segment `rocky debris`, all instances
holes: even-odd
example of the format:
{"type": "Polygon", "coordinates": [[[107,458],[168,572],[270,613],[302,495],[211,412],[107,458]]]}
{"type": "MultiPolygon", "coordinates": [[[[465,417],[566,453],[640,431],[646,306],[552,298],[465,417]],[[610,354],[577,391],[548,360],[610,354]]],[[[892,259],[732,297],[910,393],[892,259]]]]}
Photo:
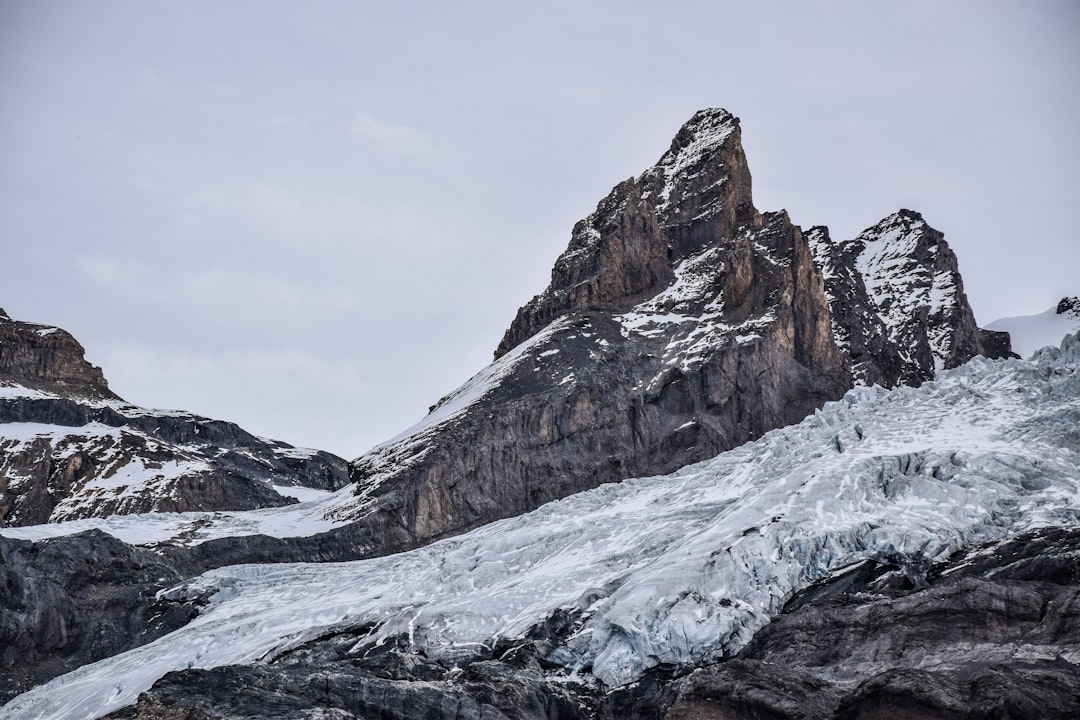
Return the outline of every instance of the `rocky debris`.
{"type": "Polygon", "coordinates": [[[1075,296],[1062,298],[1058,303],[1055,310],[1057,315],[1072,315],[1073,317],[1080,318],[1080,298],[1075,296]]]}
{"type": "Polygon", "coordinates": [[[857,382],[891,387],[899,384],[916,385],[933,378],[937,370],[956,367],[977,355],[995,358],[1012,356],[1008,334],[978,328],[963,289],[957,258],[940,232],[930,227],[918,213],[903,209],[860,233],[854,240],[832,243],[825,227],[815,227],[808,233],[817,263],[823,268],[836,340],[850,358],[857,382]]]}
{"type": "Polygon", "coordinates": [[[65,396],[98,399],[119,399],[110,390],[101,370],[87,362],[84,357],[85,350],[67,331],[51,326],[13,320],[0,308],[0,386],[12,382],[33,389],[65,396]]]}
{"type": "Polygon", "coordinates": [[[155,594],[182,579],[165,560],[150,550],[129,546],[98,530],[35,543],[0,537],[0,660],[0,704],[26,690],[85,664],[141,645],[184,625],[197,614],[198,602],[181,602],[158,599],[155,594]]]}

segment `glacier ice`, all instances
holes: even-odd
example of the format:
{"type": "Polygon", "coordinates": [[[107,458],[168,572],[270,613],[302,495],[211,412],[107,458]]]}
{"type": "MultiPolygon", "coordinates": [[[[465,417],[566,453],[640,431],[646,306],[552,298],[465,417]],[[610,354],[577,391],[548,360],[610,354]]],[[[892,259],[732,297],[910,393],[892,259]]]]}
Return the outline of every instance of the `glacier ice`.
{"type": "Polygon", "coordinates": [[[93,718],[130,703],[168,670],[265,662],[331,628],[371,626],[371,642],[403,638],[430,656],[451,663],[467,648],[521,635],[558,608],[577,611],[575,631],[548,657],[573,672],[614,687],[633,681],[656,664],[692,665],[736,653],[800,589],[862,559],[924,563],[943,559],[960,550],[1042,526],[1076,523],[1080,512],[1080,450],[1073,435],[1080,412],[1080,342],[1071,337],[1062,351],[1038,353],[1032,361],[976,359],[917,388],[859,387],[800,423],[673,474],[606,485],[414,551],[350,563],[241,565],[213,570],[170,592],[212,593],[209,606],[189,625],[148,645],[76,670],[13,700],[2,711],[9,718],[93,718]]]}

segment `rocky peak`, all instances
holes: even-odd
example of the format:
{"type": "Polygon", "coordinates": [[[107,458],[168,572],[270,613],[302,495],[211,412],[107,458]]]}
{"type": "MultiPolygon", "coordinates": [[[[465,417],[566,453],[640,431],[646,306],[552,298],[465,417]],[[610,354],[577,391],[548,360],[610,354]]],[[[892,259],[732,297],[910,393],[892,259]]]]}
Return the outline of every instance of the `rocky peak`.
{"type": "Polygon", "coordinates": [[[1071,315],[1080,319],[1080,298],[1074,296],[1062,298],[1056,306],[1056,314],[1061,315],[1071,315]]]}
{"type": "Polygon", "coordinates": [[[751,178],[742,146],[739,119],[723,109],[700,110],[678,131],[669,148],[656,164],[637,177],[618,184],[592,214],[574,226],[569,247],[555,262],[549,287],[521,308],[495,353],[497,359],[560,316],[574,310],[624,311],[666,287],[673,280],[675,265],[720,238],[732,238],[739,224],[753,224],[759,221],[751,196],[751,178]]]}
{"type": "Polygon", "coordinates": [[[958,366],[977,354],[1001,358],[1010,355],[1008,335],[978,329],[964,291],[956,257],[940,232],[929,226],[918,212],[902,209],[860,233],[856,238],[832,244],[825,230],[817,228],[811,233],[816,258],[825,273],[835,333],[844,350],[851,357],[856,379],[867,384],[918,384],[933,377],[936,371],[958,366]]]}
{"type": "Polygon", "coordinates": [[[803,233],[784,212],[759,214],[752,203],[750,175],[741,145],[739,120],[725,110],[697,112],[679,131],[659,161],[637,177],[621,182],[574,228],[567,249],[556,261],[549,286],[520,310],[498,348],[495,362],[434,408],[432,414],[413,429],[357,459],[352,467],[359,494],[355,508],[344,509],[338,517],[363,519],[386,546],[372,547],[373,553],[408,546],[498,518],[530,510],[547,501],[612,481],[674,470],[798,420],[851,387],[850,371],[833,338],[823,280],[803,233]]]}
{"type": "Polygon", "coordinates": [[[101,369],[85,361],[85,350],[69,333],[57,327],[14,320],[0,309],[0,385],[15,384],[36,390],[93,399],[118,399],[117,395],[110,391],[101,369]]]}

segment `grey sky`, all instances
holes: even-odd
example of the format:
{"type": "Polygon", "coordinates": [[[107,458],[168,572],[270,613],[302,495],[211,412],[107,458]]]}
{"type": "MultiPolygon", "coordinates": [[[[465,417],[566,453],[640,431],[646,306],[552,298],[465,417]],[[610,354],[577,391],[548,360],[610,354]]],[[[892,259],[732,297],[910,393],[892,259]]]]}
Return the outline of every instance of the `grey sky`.
{"type": "Polygon", "coordinates": [[[60,325],[76,335],[122,397],[141,405],[184,409],[238,422],[256,433],[354,456],[419,419],[429,405],[487,363],[517,307],[543,288],[576,220],[589,213],[616,182],[642,171],[660,157],[678,127],[698,108],[720,105],[740,116],[759,209],[787,209],[798,225],[827,224],[836,238],[848,237],[902,206],[919,210],[954,246],[978,321],[1035,312],[1080,289],[1076,118],[1080,109],[1080,4],[1073,2],[478,2],[53,2],[1,0],[0,19],[0,305],[16,318],[60,325]]]}

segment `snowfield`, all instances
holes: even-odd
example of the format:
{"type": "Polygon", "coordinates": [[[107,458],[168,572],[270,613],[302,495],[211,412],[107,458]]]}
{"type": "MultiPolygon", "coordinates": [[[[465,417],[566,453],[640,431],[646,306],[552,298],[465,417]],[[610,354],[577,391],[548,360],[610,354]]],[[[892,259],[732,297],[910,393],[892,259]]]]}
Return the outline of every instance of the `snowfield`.
{"type": "MultiPolygon", "coordinates": [[[[569,674],[590,676],[611,687],[629,683],[657,663],[695,664],[739,651],[795,591],[863,559],[919,563],[945,559],[957,551],[1038,527],[1080,522],[1080,341],[1070,336],[1061,349],[1044,349],[1032,361],[976,359],[916,389],[857,388],[804,421],[669,476],[636,479],[601,487],[421,549],[377,559],[335,564],[244,565],[217,569],[167,592],[174,596],[213,592],[209,605],[191,624],[146,646],[79,669],[14,699],[1,712],[5,718],[94,718],[131,703],[167,671],[266,661],[330,628],[372,624],[371,641],[401,637],[450,665],[472,646],[519,635],[558,608],[578,609],[582,619],[571,636],[549,656],[569,674]]],[[[1080,663],[1080,648],[1067,660],[1080,663]]]]}
{"type": "Polygon", "coordinates": [[[1061,313],[1057,312],[1057,306],[1053,306],[1039,314],[1001,318],[987,325],[987,329],[1009,332],[1013,350],[1022,357],[1027,358],[1044,346],[1057,346],[1067,334],[1080,333],[1080,311],[1070,310],[1061,313]]]}

